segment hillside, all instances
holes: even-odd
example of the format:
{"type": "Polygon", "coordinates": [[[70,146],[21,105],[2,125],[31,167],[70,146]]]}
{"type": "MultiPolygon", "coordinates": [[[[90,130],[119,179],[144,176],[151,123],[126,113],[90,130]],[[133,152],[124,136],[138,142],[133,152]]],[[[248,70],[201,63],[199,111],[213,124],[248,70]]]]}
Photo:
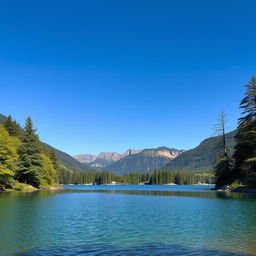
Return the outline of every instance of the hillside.
{"type": "MultiPolygon", "coordinates": [[[[201,173],[210,172],[214,172],[214,163],[215,159],[220,156],[222,151],[221,146],[222,139],[221,135],[216,137],[212,137],[205,140],[197,147],[191,150],[185,152],[173,160],[168,163],[164,168],[175,171],[184,171],[201,173]]],[[[226,135],[228,151],[230,156],[234,149],[235,142],[234,137],[237,131],[232,131],[226,135]]]]}
{"type": "Polygon", "coordinates": [[[184,152],[184,150],[170,149],[166,147],[160,147],[155,149],[145,149],[138,153],[129,155],[103,168],[103,170],[111,172],[115,174],[121,175],[125,173],[134,172],[144,173],[148,173],[154,170],[162,168],[164,166],[177,156],[184,152]]]}
{"type": "MultiPolygon", "coordinates": [[[[71,170],[78,171],[93,171],[93,169],[81,163],[75,159],[71,156],[66,153],[59,150],[45,143],[41,143],[48,148],[53,150],[56,154],[56,156],[60,163],[64,165],[66,167],[71,170]]],[[[6,116],[0,114],[0,124],[4,124],[5,120],[6,120],[6,116]]]]}

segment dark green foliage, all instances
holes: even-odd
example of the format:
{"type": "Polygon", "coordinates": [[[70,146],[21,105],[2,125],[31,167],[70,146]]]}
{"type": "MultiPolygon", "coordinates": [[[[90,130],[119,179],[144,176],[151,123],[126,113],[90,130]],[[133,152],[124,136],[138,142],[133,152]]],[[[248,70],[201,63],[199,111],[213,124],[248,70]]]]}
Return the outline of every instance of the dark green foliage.
{"type": "Polygon", "coordinates": [[[194,174],[185,172],[176,172],[168,170],[158,170],[160,171],[155,171],[151,174],[149,183],[155,185],[169,184],[171,183],[180,185],[184,185],[195,184],[196,182],[196,177],[194,174]]]}
{"type": "Polygon", "coordinates": [[[216,160],[215,171],[216,183],[216,187],[221,187],[225,185],[230,184],[231,180],[231,159],[226,155],[225,155],[221,158],[216,160]]]}
{"type": "MultiPolygon", "coordinates": [[[[180,155],[176,158],[171,161],[165,168],[169,170],[180,171],[200,173],[214,173],[215,170],[214,167],[215,160],[221,155],[223,154],[223,148],[222,144],[223,140],[222,136],[217,136],[205,140],[196,148],[185,152],[180,155]]],[[[234,149],[235,141],[234,136],[235,138],[236,131],[234,131],[226,134],[226,142],[228,154],[232,156],[234,149]]]]}
{"type": "Polygon", "coordinates": [[[153,171],[153,172],[149,174],[134,172],[136,173],[128,173],[121,176],[113,174],[109,172],[74,172],[67,170],[62,170],[60,173],[60,180],[62,184],[94,184],[98,185],[105,184],[110,184],[115,181],[118,184],[143,184],[160,185],[173,183],[180,185],[187,185],[192,184],[203,183],[214,184],[214,176],[207,174],[197,174],[182,172],[177,172],[166,170],[153,171]]]}
{"type": "Polygon", "coordinates": [[[18,169],[16,175],[16,179],[21,182],[30,184],[38,187],[40,183],[39,181],[40,175],[43,171],[42,166],[42,161],[40,157],[40,154],[42,150],[40,142],[38,137],[35,132],[36,131],[33,127],[32,121],[30,117],[28,117],[21,137],[21,144],[18,150],[19,156],[18,169]]]}
{"type": "Polygon", "coordinates": [[[239,120],[238,132],[236,136],[236,143],[235,152],[233,156],[235,160],[235,164],[233,172],[233,178],[238,179],[245,183],[249,183],[251,179],[255,179],[256,175],[256,77],[252,77],[248,85],[245,85],[246,89],[246,95],[241,102],[240,107],[242,110],[242,116],[239,120]]]}
{"type": "Polygon", "coordinates": [[[14,120],[13,121],[11,116],[10,114],[4,122],[4,127],[8,132],[10,136],[20,137],[19,136],[21,135],[22,131],[22,129],[18,123],[14,120]]]}

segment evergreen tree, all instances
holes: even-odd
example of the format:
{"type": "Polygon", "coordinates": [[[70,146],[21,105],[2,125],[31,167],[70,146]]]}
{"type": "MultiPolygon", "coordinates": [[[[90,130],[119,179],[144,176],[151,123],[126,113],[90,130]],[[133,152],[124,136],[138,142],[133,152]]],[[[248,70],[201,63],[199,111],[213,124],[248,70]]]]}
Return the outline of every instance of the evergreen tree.
{"type": "Polygon", "coordinates": [[[20,126],[15,120],[13,122],[11,115],[9,115],[6,120],[4,124],[5,129],[7,130],[10,136],[12,136],[19,137],[21,133],[21,129],[22,130],[20,126]]]}
{"type": "Polygon", "coordinates": [[[256,78],[254,75],[247,85],[245,85],[246,89],[246,95],[241,102],[240,107],[242,110],[242,116],[239,120],[238,132],[236,136],[236,144],[234,156],[235,161],[234,172],[233,178],[239,179],[246,182],[252,177],[256,175],[256,78]]]}
{"type": "Polygon", "coordinates": [[[15,175],[16,167],[16,162],[18,159],[17,149],[17,145],[19,145],[19,140],[16,138],[9,136],[8,131],[2,126],[4,125],[0,125],[0,184],[5,187],[11,184],[15,175]]]}
{"type": "Polygon", "coordinates": [[[36,131],[33,127],[32,121],[30,117],[28,117],[22,134],[21,141],[21,145],[18,150],[19,154],[19,160],[18,169],[16,177],[20,182],[27,183],[39,187],[41,174],[43,173],[42,160],[40,156],[41,150],[41,145],[39,139],[37,134],[36,136],[36,131]]]}

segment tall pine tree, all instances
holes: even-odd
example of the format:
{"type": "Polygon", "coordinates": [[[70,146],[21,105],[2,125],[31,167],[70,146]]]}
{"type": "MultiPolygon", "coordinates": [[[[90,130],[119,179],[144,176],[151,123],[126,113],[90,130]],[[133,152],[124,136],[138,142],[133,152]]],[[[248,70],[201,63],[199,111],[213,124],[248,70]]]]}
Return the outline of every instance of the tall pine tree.
{"type": "Polygon", "coordinates": [[[35,129],[33,129],[33,125],[32,121],[30,117],[28,117],[22,134],[21,141],[21,145],[18,150],[19,154],[19,158],[18,169],[16,177],[19,181],[30,184],[34,186],[39,187],[40,183],[40,178],[43,171],[42,160],[40,156],[41,150],[41,145],[39,139],[35,129]]]}
{"type": "Polygon", "coordinates": [[[256,175],[256,78],[254,75],[247,85],[245,85],[246,89],[246,95],[241,102],[240,107],[242,110],[242,116],[239,120],[238,132],[236,136],[236,144],[234,156],[235,161],[234,172],[234,177],[243,181],[247,182],[256,175]]]}

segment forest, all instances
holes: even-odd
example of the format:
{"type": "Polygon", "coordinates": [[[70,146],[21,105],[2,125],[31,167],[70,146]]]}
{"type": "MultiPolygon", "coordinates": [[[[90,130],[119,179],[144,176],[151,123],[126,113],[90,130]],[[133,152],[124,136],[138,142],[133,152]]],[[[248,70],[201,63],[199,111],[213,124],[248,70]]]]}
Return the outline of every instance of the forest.
{"type": "Polygon", "coordinates": [[[198,183],[205,184],[215,184],[215,178],[213,174],[197,174],[186,172],[182,172],[166,170],[156,170],[151,173],[137,173],[139,172],[132,173],[128,173],[121,176],[113,174],[110,172],[102,171],[104,172],[71,172],[73,171],[63,169],[60,173],[59,179],[62,184],[93,184],[97,185],[104,184],[112,184],[113,181],[116,184],[138,184],[159,185],[170,184],[185,185],[198,184],[198,183]]]}

